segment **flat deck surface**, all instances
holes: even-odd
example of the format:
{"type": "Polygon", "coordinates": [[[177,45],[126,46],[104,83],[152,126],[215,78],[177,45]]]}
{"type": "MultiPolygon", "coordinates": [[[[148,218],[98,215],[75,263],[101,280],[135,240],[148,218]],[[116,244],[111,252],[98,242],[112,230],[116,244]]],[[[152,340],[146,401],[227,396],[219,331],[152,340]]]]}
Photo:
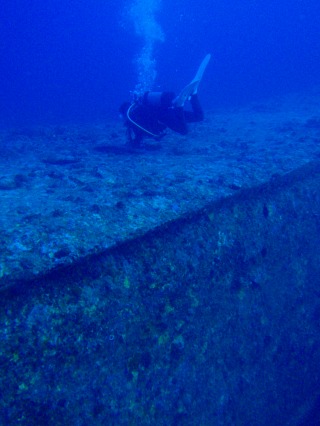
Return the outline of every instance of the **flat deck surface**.
{"type": "Polygon", "coordinates": [[[169,221],[176,219],[215,200],[232,194],[236,191],[274,179],[320,157],[320,91],[309,94],[299,94],[237,109],[207,113],[204,123],[190,125],[190,133],[185,137],[168,132],[160,145],[147,139],[144,148],[134,151],[126,148],[125,131],[120,122],[88,126],[59,126],[4,130],[0,131],[0,200],[1,206],[0,229],[0,290],[20,280],[31,279],[58,266],[70,264],[89,254],[100,252],[122,241],[142,234],[169,221]]]}

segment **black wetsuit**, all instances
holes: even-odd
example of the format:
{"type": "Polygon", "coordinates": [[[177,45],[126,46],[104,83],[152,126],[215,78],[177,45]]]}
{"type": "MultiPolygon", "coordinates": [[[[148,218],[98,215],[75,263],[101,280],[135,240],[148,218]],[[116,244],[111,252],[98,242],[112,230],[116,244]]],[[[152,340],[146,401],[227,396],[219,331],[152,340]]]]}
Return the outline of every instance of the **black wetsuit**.
{"type": "Polygon", "coordinates": [[[129,143],[135,146],[139,146],[142,139],[146,136],[150,136],[159,139],[164,135],[164,131],[167,127],[183,135],[187,134],[188,130],[187,125],[188,122],[195,122],[202,121],[204,117],[203,112],[196,94],[191,96],[190,101],[192,110],[184,110],[183,107],[174,107],[172,103],[175,97],[174,93],[170,92],[163,92],[157,105],[152,105],[147,99],[148,91],[144,96],[134,103],[130,105],[126,104],[122,112],[126,116],[125,123],[127,127],[129,143]]]}

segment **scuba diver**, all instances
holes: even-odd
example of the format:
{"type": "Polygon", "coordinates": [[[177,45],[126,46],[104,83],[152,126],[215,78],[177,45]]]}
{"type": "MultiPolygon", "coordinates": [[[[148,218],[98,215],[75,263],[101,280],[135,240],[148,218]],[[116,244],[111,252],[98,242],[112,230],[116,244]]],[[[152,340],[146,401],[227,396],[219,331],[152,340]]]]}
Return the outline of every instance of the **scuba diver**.
{"type": "Polygon", "coordinates": [[[128,144],[130,147],[139,148],[144,137],[152,137],[159,141],[165,134],[165,129],[168,128],[183,135],[188,134],[188,128],[187,123],[192,122],[198,122],[203,120],[204,116],[197,94],[199,84],[211,56],[208,53],[202,62],[198,70],[194,79],[177,96],[172,92],[145,92],[141,97],[136,97],[132,103],[127,102],[121,105],[120,112],[124,119],[124,123],[127,128],[128,144]],[[190,100],[191,110],[184,109],[185,103],[190,100]]]}
{"type": "Polygon", "coordinates": [[[128,103],[123,104],[120,109],[121,114],[125,117],[125,125],[127,128],[128,144],[133,147],[139,147],[142,140],[145,136],[150,136],[159,141],[165,135],[164,130],[168,128],[183,135],[187,134],[188,130],[187,125],[188,122],[195,122],[203,120],[203,112],[199,102],[196,92],[190,96],[190,102],[192,107],[192,111],[184,110],[183,106],[179,106],[175,105],[174,101],[176,97],[173,92],[147,92],[141,97],[136,99],[132,104],[128,103]]]}

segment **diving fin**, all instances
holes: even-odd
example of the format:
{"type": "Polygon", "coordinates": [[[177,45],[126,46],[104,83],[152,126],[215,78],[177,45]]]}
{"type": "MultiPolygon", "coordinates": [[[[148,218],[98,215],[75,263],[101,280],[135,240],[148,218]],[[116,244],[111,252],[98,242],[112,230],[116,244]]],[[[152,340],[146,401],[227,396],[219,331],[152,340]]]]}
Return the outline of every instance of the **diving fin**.
{"type": "Polygon", "coordinates": [[[185,103],[190,97],[193,93],[196,93],[197,87],[199,83],[198,81],[193,81],[187,85],[174,100],[172,104],[176,107],[183,107],[185,103]]]}
{"type": "Polygon", "coordinates": [[[183,107],[185,102],[189,99],[191,95],[196,94],[205,70],[210,60],[211,56],[210,54],[207,54],[201,63],[194,78],[180,93],[175,99],[172,104],[176,107],[183,107]]]}

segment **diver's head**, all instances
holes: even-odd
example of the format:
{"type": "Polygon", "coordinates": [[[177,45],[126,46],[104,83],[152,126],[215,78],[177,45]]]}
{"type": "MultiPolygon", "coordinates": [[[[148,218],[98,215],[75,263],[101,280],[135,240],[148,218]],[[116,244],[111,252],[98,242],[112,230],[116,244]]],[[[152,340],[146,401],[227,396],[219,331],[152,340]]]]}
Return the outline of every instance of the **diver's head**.
{"type": "Polygon", "coordinates": [[[127,113],[128,110],[131,105],[130,102],[125,102],[123,103],[122,103],[119,109],[119,111],[120,115],[124,118],[126,117],[127,113]]]}

